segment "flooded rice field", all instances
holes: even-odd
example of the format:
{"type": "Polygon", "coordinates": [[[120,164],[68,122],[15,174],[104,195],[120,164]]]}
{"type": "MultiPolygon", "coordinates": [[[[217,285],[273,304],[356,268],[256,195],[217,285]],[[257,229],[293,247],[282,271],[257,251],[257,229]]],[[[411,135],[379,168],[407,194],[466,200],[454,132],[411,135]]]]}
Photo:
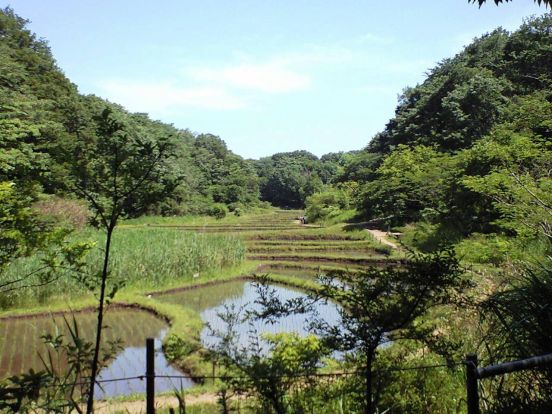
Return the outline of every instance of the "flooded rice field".
{"type": "MultiPolygon", "coordinates": [[[[174,293],[157,296],[157,300],[163,301],[187,307],[199,312],[204,322],[208,323],[214,331],[225,331],[226,325],[219,316],[220,313],[225,313],[226,309],[247,309],[248,311],[259,310],[260,306],[254,302],[260,297],[254,282],[241,280],[222,283],[174,293]]],[[[287,316],[272,324],[265,323],[261,321],[255,321],[252,325],[248,322],[239,323],[236,327],[236,332],[239,336],[240,345],[247,346],[249,339],[249,335],[252,329],[256,334],[267,333],[296,332],[303,335],[308,334],[308,326],[313,317],[312,313],[287,316]]],[[[339,319],[339,313],[335,304],[319,303],[314,307],[318,316],[330,324],[337,323],[339,319]]],[[[287,286],[271,285],[277,297],[283,301],[296,298],[306,298],[307,296],[304,292],[287,286]]],[[[211,334],[211,330],[207,327],[202,331],[201,338],[205,346],[214,346],[218,339],[211,334]]]]}
{"type": "MultiPolygon", "coordinates": [[[[145,343],[146,337],[155,338],[156,356],[155,360],[156,372],[161,375],[183,375],[180,371],[168,364],[161,349],[161,342],[168,329],[166,322],[148,312],[135,309],[109,309],[104,322],[107,327],[103,332],[105,345],[108,341],[121,340],[122,347],[117,354],[99,374],[98,380],[110,380],[120,378],[141,376],[145,374],[146,358],[145,343]]],[[[72,326],[72,315],[58,316],[28,316],[20,318],[0,319],[0,379],[27,372],[31,369],[39,371],[45,368],[41,358],[49,362],[48,351],[53,357],[54,368],[62,370],[67,363],[63,355],[59,355],[44,343],[42,336],[48,334],[56,336],[63,335],[65,342],[69,341],[70,333],[65,320],[72,326]]],[[[104,382],[95,392],[98,398],[145,392],[145,380],[135,379],[127,381],[104,382]]],[[[96,325],[96,315],[88,312],[75,313],[80,336],[89,341],[94,340],[96,325]]],[[[180,380],[158,379],[156,383],[156,391],[160,392],[173,390],[175,386],[180,387],[180,380]]],[[[192,385],[191,380],[183,380],[182,386],[188,387],[192,385]]]]}

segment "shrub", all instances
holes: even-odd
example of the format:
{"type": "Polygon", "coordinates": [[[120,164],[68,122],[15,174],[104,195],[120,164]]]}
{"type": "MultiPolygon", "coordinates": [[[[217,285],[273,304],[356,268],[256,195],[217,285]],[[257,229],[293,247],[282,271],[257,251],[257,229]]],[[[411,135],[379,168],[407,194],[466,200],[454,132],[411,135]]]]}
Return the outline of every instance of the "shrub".
{"type": "Polygon", "coordinates": [[[306,201],[306,215],[311,223],[313,222],[329,220],[342,214],[343,210],[346,210],[349,206],[350,198],[348,193],[344,190],[330,188],[325,191],[309,196],[306,201]]]}
{"type": "Polygon", "coordinates": [[[494,234],[486,235],[475,233],[468,238],[460,242],[456,247],[457,254],[464,260],[472,263],[491,264],[497,265],[501,263],[507,258],[509,250],[510,250],[511,242],[504,237],[494,234]]]}
{"type": "Polygon", "coordinates": [[[217,219],[221,219],[225,217],[228,213],[228,209],[226,205],[224,204],[218,203],[210,207],[208,214],[211,216],[215,217],[217,219]]]}

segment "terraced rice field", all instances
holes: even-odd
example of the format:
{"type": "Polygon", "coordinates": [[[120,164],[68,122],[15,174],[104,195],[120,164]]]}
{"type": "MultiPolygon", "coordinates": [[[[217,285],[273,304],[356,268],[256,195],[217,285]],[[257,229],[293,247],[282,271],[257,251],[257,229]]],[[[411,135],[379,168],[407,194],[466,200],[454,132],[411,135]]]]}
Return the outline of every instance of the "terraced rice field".
{"type": "Polygon", "coordinates": [[[257,271],[276,275],[313,278],[316,274],[331,272],[357,272],[365,266],[370,265],[387,265],[398,260],[389,256],[393,253],[391,249],[370,238],[366,231],[352,231],[348,232],[339,227],[327,229],[309,225],[301,225],[295,218],[303,214],[299,211],[278,211],[262,221],[272,229],[265,231],[257,231],[244,234],[247,250],[246,259],[261,262],[257,271]],[[289,223],[294,223],[295,227],[293,231],[288,231],[289,223]]]}
{"type": "Polygon", "coordinates": [[[323,228],[319,225],[301,224],[298,218],[304,214],[300,210],[278,210],[270,213],[236,219],[230,223],[213,222],[200,225],[157,224],[150,225],[156,227],[176,228],[185,231],[216,233],[235,233],[244,239],[246,246],[246,259],[259,263],[258,272],[297,277],[314,277],[318,272],[339,271],[357,271],[367,265],[386,265],[400,262],[397,253],[391,248],[375,240],[365,231],[361,229],[346,231],[344,226],[335,226],[331,228],[323,228]]]}
{"type": "MultiPolygon", "coordinates": [[[[63,354],[56,353],[44,343],[42,336],[48,334],[56,336],[63,335],[66,343],[70,341],[70,334],[63,316],[59,315],[51,316],[40,315],[0,319],[0,379],[27,372],[31,369],[38,371],[45,369],[41,357],[48,361],[48,351],[51,354],[54,368],[60,372],[65,370],[66,360],[63,354]]],[[[162,339],[168,328],[166,322],[150,313],[134,309],[110,309],[106,315],[105,324],[106,328],[103,332],[103,343],[120,339],[122,347],[112,361],[100,372],[99,380],[108,380],[113,378],[132,377],[143,375],[145,368],[145,338],[155,338],[156,348],[160,349],[162,339]]],[[[96,394],[98,398],[117,395],[145,392],[145,382],[138,380],[108,383],[101,388],[97,387],[96,394]]],[[[96,325],[96,314],[91,312],[75,313],[81,338],[90,341],[94,340],[96,325]]],[[[181,375],[181,373],[169,365],[162,352],[158,352],[155,361],[158,373],[168,375],[181,375]]],[[[161,380],[155,385],[158,391],[173,390],[173,383],[161,380]]],[[[67,321],[72,325],[72,316],[66,316],[67,321]]]]}
{"type": "MultiPolygon", "coordinates": [[[[172,232],[179,231],[218,233],[234,233],[244,240],[246,248],[246,259],[256,266],[256,273],[278,276],[284,283],[286,278],[292,283],[291,277],[313,279],[317,274],[333,272],[358,272],[368,265],[401,264],[401,258],[398,252],[372,238],[368,232],[362,229],[346,230],[342,225],[325,228],[315,225],[304,225],[297,219],[304,214],[300,211],[279,210],[259,215],[240,218],[233,217],[225,222],[206,221],[204,225],[153,224],[139,225],[144,232],[150,226],[163,233],[163,227],[172,232]]],[[[68,334],[62,316],[46,317],[29,317],[0,319],[0,378],[42,368],[42,364],[39,354],[47,352],[41,337],[46,333],[68,334]]],[[[164,321],[144,311],[113,309],[108,313],[106,324],[112,328],[105,330],[105,340],[118,338],[123,341],[124,349],[101,374],[100,378],[117,378],[143,374],[145,362],[144,342],[146,337],[156,337],[158,346],[168,327],[164,321]]],[[[165,296],[161,301],[192,308],[206,318],[220,310],[221,303],[232,300],[239,304],[252,296],[250,282],[236,280],[219,285],[201,286],[187,286],[181,294],[165,296]]],[[[95,331],[95,315],[90,313],[79,313],[78,318],[81,334],[86,339],[92,339],[95,331]]],[[[97,396],[118,395],[143,391],[140,384],[114,384],[97,396]]],[[[176,371],[166,363],[163,353],[159,351],[156,366],[168,371],[164,374],[173,375],[176,371]]],[[[279,286],[281,296],[302,294],[279,286]]],[[[172,389],[173,384],[166,384],[166,389],[172,389]]],[[[65,364],[62,357],[58,364],[65,364]]],[[[293,323],[289,321],[282,329],[293,323]]],[[[128,225],[132,229],[138,226],[128,225]]],[[[302,321],[293,321],[300,325],[302,321]]],[[[183,386],[192,386],[191,382],[183,386]]],[[[328,314],[336,314],[334,310],[328,314]]]]}
{"type": "MultiPolygon", "coordinates": [[[[338,272],[359,273],[366,265],[387,265],[395,263],[400,264],[400,257],[397,252],[373,239],[368,232],[362,229],[347,231],[341,226],[323,228],[317,225],[303,225],[297,218],[304,214],[300,211],[277,211],[272,213],[242,219],[239,223],[223,224],[206,224],[202,226],[170,226],[185,231],[221,232],[236,232],[243,238],[246,246],[246,259],[257,263],[256,273],[277,276],[280,281],[293,283],[291,278],[314,279],[316,275],[323,273],[338,272]]],[[[229,282],[185,288],[156,296],[156,300],[190,308],[201,314],[202,320],[220,329],[217,313],[224,310],[224,306],[255,306],[255,290],[249,281],[237,280],[229,282]]],[[[278,330],[290,330],[301,332],[306,328],[304,319],[290,320],[281,320],[278,330]]],[[[303,294],[294,292],[287,287],[273,285],[281,299],[303,294]]],[[[325,317],[335,319],[338,312],[334,309],[324,309],[325,317]]],[[[248,327],[240,327],[237,331],[244,336],[248,327]]],[[[210,343],[204,330],[202,337],[204,343],[210,343]]],[[[265,326],[259,332],[267,331],[265,326]]]]}

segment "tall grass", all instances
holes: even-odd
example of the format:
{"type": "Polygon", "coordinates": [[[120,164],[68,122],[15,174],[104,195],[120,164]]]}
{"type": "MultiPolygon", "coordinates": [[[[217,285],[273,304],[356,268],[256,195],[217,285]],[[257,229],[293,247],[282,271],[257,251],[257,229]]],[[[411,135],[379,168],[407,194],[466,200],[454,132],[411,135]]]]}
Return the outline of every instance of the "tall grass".
{"type": "MultiPolygon", "coordinates": [[[[245,248],[243,242],[235,236],[226,234],[200,234],[170,229],[133,228],[116,230],[112,244],[110,281],[123,281],[126,287],[136,287],[142,289],[152,289],[199,277],[206,272],[212,272],[239,264],[245,259],[245,248]]],[[[58,280],[40,288],[19,289],[5,294],[0,294],[0,309],[26,304],[44,304],[53,296],[63,296],[72,297],[85,294],[87,291],[70,272],[60,271],[58,280]]],[[[103,257],[104,233],[93,229],[87,229],[76,233],[73,237],[79,240],[90,240],[96,242],[96,247],[88,255],[85,273],[92,276],[100,270],[103,257]]],[[[13,264],[8,272],[13,276],[27,274],[41,266],[39,257],[30,257],[13,264]]],[[[27,280],[27,284],[38,284],[40,280],[31,278],[27,280]]]]}

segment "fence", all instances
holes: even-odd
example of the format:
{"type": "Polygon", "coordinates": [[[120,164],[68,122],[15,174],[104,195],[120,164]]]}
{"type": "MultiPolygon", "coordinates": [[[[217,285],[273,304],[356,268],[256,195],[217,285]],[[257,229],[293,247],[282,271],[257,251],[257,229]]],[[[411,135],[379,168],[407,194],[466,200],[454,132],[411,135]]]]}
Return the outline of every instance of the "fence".
{"type": "Polygon", "coordinates": [[[500,364],[483,367],[478,367],[478,360],[477,355],[471,354],[466,357],[466,381],[468,414],[480,414],[479,396],[478,385],[478,380],[514,372],[552,365],[552,354],[548,354],[515,361],[508,362],[500,364]]]}
{"type": "MultiPolygon", "coordinates": [[[[482,367],[478,367],[478,358],[476,354],[466,355],[466,360],[458,363],[452,364],[420,365],[422,366],[389,368],[384,371],[398,371],[423,370],[464,365],[466,372],[466,394],[467,410],[468,414],[480,414],[479,393],[478,386],[480,380],[509,373],[552,365],[552,354],[548,354],[515,361],[482,367]]],[[[155,414],[155,378],[190,379],[187,375],[156,375],[155,370],[155,354],[154,339],[148,338],[146,342],[146,370],[145,375],[135,377],[115,378],[104,380],[98,380],[97,383],[124,381],[134,379],[146,379],[146,414],[155,414]]],[[[353,371],[351,372],[325,373],[316,373],[315,377],[339,377],[362,374],[362,371],[353,371]]],[[[237,377],[215,376],[213,371],[213,376],[202,376],[201,379],[221,379],[225,380],[232,379],[237,379],[237,377]]],[[[293,377],[301,377],[306,376],[299,374],[293,377]]]]}
{"type": "MultiPolygon", "coordinates": [[[[478,381],[482,379],[514,372],[552,365],[552,354],[548,354],[510,362],[482,367],[478,367],[478,357],[474,354],[466,356],[466,360],[454,365],[465,365],[466,369],[466,390],[468,414],[480,414],[478,381]]],[[[153,339],[149,338],[146,341],[146,414],[155,414],[155,378],[161,376],[156,376],[155,372],[154,359],[155,352],[153,339]]],[[[419,370],[447,367],[451,366],[448,364],[440,364],[436,365],[430,365],[410,367],[392,368],[388,370],[392,371],[419,370]]],[[[337,375],[354,375],[360,372],[344,372],[337,375]]],[[[321,376],[334,376],[337,374],[317,374],[321,376]]],[[[213,375],[212,379],[220,378],[213,375]]]]}

